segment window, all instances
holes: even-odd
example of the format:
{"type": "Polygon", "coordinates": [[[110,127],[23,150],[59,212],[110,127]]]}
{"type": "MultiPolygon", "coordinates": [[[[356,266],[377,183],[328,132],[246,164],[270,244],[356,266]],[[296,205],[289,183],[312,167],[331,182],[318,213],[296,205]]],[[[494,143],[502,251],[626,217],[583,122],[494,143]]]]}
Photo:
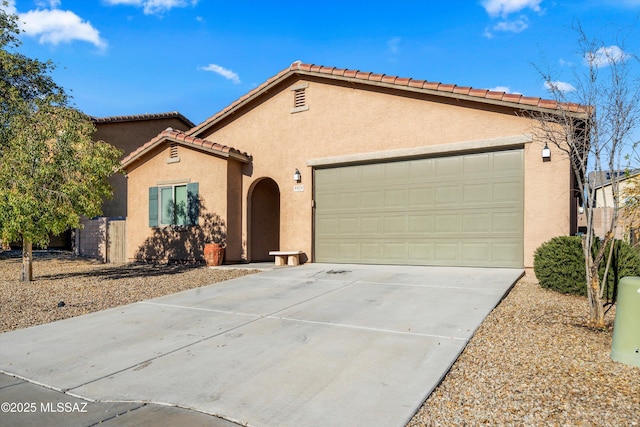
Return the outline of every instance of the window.
{"type": "Polygon", "coordinates": [[[198,183],[183,184],[169,185],[149,188],[149,226],[184,225],[196,225],[198,222],[199,209],[198,190],[198,183]]]}

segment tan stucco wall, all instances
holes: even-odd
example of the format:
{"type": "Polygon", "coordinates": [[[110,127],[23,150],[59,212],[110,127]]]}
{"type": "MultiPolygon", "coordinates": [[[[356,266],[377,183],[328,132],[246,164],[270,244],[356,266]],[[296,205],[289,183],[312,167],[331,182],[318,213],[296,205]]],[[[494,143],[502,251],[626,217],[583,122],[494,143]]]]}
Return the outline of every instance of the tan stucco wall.
{"type": "MultiPolygon", "coordinates": [[[[189,130],[189,125],[177,118],[160,118],[162,119],[126,121],[102,122],[96,123],[96,130],[93,135],[93,141],[104,141],[122,150],[124,157],[157,135],[168,127],[178,130],[189,130]]],[[[127,213],[127,181],[123,174],[116,174],[108,179],[114,190],[114,198],[104,201],[102,208],[104,217],[125,217],[127,213]]]]}
{"type": "MultiPolygon", "coordinates": [[[[170,144],[162,144],[141,163],[128,168],[129,189],[128,194],[129,215],[127,219],[127,260],[132,261],[139,249],[148,243],[148,239],[153,237],[154,233],[171,232],[171,227],[150,227],[148,211],[149,199],[149,188],[169,184],[190,183],[199,182],[199,195],[202,199],[204,211],[201,207],[199,223],[203,226],[207,214],[219,215],[223,222],[225,230],[234,239],[227,249],[226,258],[231,259],[240,259],[241,243],[236,240],[239,232],[235,217],[239,210],[238,203],[228,203],[228,165],[231,165],[229,169],[239,170],[237,162],[207,154],[182,146],[178,147],[179,162],[166,163],[170,156],[170,144]],[[228,212],[234,212],[234,218],[228,219],[228,212]]],[[[203,247],[191,248],[194,242],[188,241],[189,232],[176,231],[177,235],[186,241],[178,241],[179,245],[185,246],[190,255],[195,254],[195,260],[202,260],[203,247]]],[[[232,189],[240,186],[235,182],[230,185],[232,189]]],[[[195,242],[200,246],[203,242],[195,242]]],[[[239,180],[236,173],[235,181],[239,180]]]]}
{"type": "MultiPolygon", "coordinates": [[[[400,95],[385,88],[379,91],[358,90],[356,85],[333,85],[310,79],[306,94],[308,110],[292,114],[293,100],[292,86],[299,85],[300,81],[289,81],[279,90],[270,90],[268,99],[243,114],[237,112],[233,119],[195,135],[248,152],[253,156],[252,164],[245,166],[242,187],[242,200],[246,203],[248,190],[255,181],[268,176],[279,184],[281,195],[280,250],[303,250],[311,258],[313,242],[312,235],[312,201],[313,191],[312,168],[306,165],[310,159],[407,148],[441,146],[445,155],[446,144],[532,134],[533,129],[531,121],[504,107],[496,107],[459,100],[447,100],[440,102],[425,95],[400,95]],[[293,172],[297,167],[302,173],[303,192],[294,192],[293,172]]],[[[525,236],[525,267],[532,267],[534,249],[552,236],[568,234],[570,230],[569,162],[557,150],[553,150],[551,162],[543,162],[541,156],[542,142],[533,141],[525,144],[525,236]]],[[[247,208],[242,210],[242,240],[247,241],[247,208]]]]}

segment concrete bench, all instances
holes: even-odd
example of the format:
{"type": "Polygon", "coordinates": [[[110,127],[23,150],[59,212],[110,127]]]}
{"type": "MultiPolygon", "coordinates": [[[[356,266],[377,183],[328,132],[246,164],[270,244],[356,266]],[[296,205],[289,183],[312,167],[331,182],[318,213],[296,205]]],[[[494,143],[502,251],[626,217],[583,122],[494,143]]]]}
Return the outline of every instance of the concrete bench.
{"type": "Polygon", "coordinates": [[[271,256],[275,256],[275,265],[279,266],[286,265],[292,266],[296,266],[300,264],[299,257],[304,251],[270,251],[269,254],[271,256]]]}

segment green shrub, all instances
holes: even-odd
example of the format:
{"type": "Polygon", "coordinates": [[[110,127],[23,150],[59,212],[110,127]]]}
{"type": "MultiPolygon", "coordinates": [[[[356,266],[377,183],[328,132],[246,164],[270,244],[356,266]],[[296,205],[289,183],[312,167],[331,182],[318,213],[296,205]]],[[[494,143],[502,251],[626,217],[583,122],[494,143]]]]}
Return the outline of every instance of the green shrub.
{"type": "MultiPolygon", "coordinates": [[[[560,236],[542,244],[534,253],[534,270],[541,286],[558,292],[586,296],[586,281],[584,257],[582,247],[581,238],[577,236],[560,236]]],[[[615,286],[622,277],[629,276],[640,276],[640,257],[635,249],[626,242],[618,240],[615,243],[612,261],[608,273],[607,287],[605,295],[608,300],[614,299],[615,286]]],[[[604,260],[600,267],[600,279],[603,277],[606,263],[604,260]]],[[[597,239],[592,248],[594,252],[600,247],[600,243],[597,239]]],[[[609,253],[607,248],[605,254],[609,253]]]]}

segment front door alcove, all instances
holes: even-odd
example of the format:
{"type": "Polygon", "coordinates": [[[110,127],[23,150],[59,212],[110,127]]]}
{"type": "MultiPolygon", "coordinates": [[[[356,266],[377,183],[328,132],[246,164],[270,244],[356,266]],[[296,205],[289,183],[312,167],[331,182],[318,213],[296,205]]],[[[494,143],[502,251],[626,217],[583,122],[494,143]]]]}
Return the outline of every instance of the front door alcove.
{"type": "Polygon", "coordinates": [[[269,256],[269,251],[279,250],[280,224],[280,192],[277,184],[272,178],[263,178],[256,182],[250,194],[250,204],[249,256],[251,262],[264,261],[272,261],[273,257],[269,256]]]}

